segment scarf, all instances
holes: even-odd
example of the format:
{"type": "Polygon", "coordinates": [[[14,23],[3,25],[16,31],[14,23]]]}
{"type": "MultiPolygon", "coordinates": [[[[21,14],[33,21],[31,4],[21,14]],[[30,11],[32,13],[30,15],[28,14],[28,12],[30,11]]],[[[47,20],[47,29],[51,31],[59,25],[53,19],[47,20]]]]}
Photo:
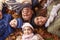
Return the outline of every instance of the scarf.
{"type": "Polygon", "coordinates": [[[27,35],[23,34],[22,36],[22,40],[31,40],[34,35],[32,32],[31,34],[27,35]]]}

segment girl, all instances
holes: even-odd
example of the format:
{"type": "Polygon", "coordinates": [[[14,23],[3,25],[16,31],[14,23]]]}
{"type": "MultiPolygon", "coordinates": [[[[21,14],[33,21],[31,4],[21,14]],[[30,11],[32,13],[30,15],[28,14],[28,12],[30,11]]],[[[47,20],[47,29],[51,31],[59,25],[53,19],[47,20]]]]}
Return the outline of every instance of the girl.
{"type": "Polygon", "coordinates": [[[31,24],[26,22],[26,24],[25,22],[22,26],[23,36],[22,34],[22,39],[20,39],[20,36],[18,36],[16,40],[45,40],[38,34],[35,34],[33,33],[34,29],[32,25],[31,24]]]}

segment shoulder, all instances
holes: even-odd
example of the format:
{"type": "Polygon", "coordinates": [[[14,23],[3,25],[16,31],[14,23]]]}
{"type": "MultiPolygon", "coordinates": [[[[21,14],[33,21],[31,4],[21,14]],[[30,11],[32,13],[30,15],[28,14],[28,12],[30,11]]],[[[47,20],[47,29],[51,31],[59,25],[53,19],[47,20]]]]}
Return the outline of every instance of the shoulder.
{"type": "Polygon", "coordinates": [[[9,22],[12,18],[13,17],[9,14],[4,14],[4,16],[5,20],[9,20],[9,22]]]}
{"type": "Polygon", "coordinates": [[[22,36],[17,36],[16,40],[21,40],[22,38],[22,36]]]}
{"type": "Polygon", "coordinates": [[[9,18],[13,17],[9,14],[4,14],[4,17],[9,18]]]}
{"type": "Polygon", "coordinates": [[[44,40],[39,34],[35,34],[32,39],[37,40],[44,40]]]}

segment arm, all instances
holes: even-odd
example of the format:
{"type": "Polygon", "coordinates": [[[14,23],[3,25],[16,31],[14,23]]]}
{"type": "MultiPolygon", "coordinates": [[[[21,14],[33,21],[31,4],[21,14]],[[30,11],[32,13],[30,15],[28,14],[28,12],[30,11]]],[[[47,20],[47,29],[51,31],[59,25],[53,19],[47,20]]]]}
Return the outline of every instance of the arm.
{"type": "Polygon", "coordinates": [[[45,27],[48,27],[49,26],[51,22],[53,22],[54,19],[57,15],[57,13],[60,8],[60,4],[57,4],[55,7],[54,5],[50,14],[50,16],[47,21],[45,25],[45,27]]]}
{"type": "Polygon", "coordinates": [[[49,6],[53,0],[47,0],[47,3],[45,3],[43,8],[45,8],[49,6]]]}

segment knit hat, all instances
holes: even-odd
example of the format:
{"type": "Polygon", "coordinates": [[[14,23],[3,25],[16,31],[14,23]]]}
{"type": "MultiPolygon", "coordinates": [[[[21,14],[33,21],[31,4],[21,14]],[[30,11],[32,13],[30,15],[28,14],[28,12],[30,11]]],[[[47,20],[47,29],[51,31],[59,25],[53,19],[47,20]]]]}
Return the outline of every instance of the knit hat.
{"type": "Polygon", "coordinates": [[[22,29],[27,26],[28,27],[32,28],[34,30],[33,26],[29,23],[27,22],[22,25],[22,29]]]}
{"type": "Polygon", "coordinates": [[[13,10],[17,13],[19,14],[22,10],[23,8],[27,7],[32,9],[32,8],[31,4],[27,3],[23,4],[19,4],[15,5],[12,9],[13,10]]]}
{"type": "Polygon", "coordinates": [[[16,0],[7,0],[8,3],[12,3],[16,2],[16,0]]]}
{"type": "Polygon", "coordinates": [[[30,3],[26,3],[22,5],[21,9],[22,11],[22,9],[27,7],[32,9],[32,5],[30,3]]]}
{"type": "Polygon", "coordinates": [[[17,19],[17,28],[21,28],[21,27],[23,24],[23,22],[21,18],[17,18],[16,21],[17,19]]]}
{"type": "Polygon", "coordinates": [[[8,9],[12,10],[18,14],[20,13],[20,10],[22,6],[22,4],[18,2],[15,1],[17,0],[10,0],[5,3],[8,5],[8,9]]]}

